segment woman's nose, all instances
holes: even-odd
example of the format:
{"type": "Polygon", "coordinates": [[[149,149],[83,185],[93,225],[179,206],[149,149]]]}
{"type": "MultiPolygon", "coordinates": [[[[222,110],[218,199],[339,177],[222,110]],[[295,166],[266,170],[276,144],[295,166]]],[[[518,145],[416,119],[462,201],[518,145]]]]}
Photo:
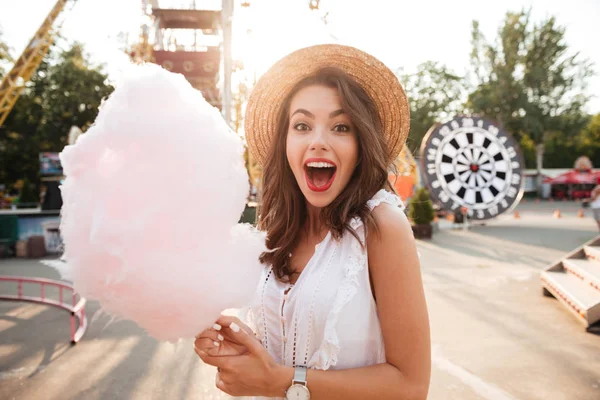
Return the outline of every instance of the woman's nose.
{"type": "Polygon", "coordinates": [[[325,129],[321,128],[318,128],[313,131],[312,139],[310,145],[310,150],[328,150],[329,147],[327,141],[327,133],[325,129]]]}

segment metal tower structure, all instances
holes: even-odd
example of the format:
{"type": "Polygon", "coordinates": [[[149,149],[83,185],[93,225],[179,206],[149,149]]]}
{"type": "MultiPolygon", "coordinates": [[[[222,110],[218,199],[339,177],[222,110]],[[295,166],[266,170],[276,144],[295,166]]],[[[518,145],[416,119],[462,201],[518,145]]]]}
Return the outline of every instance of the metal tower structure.
{"type": "Polygon", "coordinates": [[[231,17],[233,13],[233,0],[222,0],[222,9],[218,10],[199,9],[194,0],[188,0],[187,4],[181,1],[176,4],[167,0],[142,0],[143,13],[149,18],[141,27],[139,40],[130,55],[134,61],[155,63],[170,71],[183,74],[192,86],[200,90],[209,103],[222,110],[225,120],[231,124],[231,73],[232,69],[231,50],[231,17]]]}
{"type": "Polygon", "coordinates": [[[57,20],[65,8],[68,2],[74,3],[77,0],[58,0],[44,20],[39,28],[11,69],[0,84],[0,126],[3,124],[34,72],[36,71],[53,42],[56,33],[62,23],[57,24],[57,20]]]}

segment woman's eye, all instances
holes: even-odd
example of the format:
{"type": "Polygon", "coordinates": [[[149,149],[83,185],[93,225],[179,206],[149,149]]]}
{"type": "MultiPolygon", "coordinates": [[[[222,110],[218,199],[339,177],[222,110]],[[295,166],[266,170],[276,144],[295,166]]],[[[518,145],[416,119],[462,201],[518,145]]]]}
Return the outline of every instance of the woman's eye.
{"type": "Polygon", "coordinates": [[[340,124],[339,124],[334,127],[334,131],[339,132],[350,132],[350,128],[348,125],[340,124]]]}
{"type": "Polygon", "coordinates": [[[307,124],[300,122],[301,123],[296,123],[293,128],[299,131],[305,131],[309,130],[309,126],[307,124]]]}

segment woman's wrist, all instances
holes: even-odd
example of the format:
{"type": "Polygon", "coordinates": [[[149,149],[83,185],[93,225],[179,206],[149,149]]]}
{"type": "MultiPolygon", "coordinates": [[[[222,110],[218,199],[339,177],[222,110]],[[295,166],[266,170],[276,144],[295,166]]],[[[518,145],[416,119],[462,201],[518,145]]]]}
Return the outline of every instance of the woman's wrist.
{"type": "Polygon", "coordinates": [[[271,383],[270,388],[271,393],[268,394],[272,397],[284,397],[287,390],[290,386],[292,382],[294,375],[294,369],[290,367],[279,365],[278,364],[274,371],[273,375],[273,379],[271,383]]]}

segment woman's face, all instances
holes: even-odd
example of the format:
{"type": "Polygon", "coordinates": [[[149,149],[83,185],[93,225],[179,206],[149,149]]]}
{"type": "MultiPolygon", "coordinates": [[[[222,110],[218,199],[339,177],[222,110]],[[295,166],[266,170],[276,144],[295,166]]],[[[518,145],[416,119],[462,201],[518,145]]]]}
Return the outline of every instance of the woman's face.
{"type": "Polygon", "coordinates": [[[341,193],[351,178],[358,160],[358,143],[356,130],[349,116],[343,112],[338,90],[319,85],[313,85],[304,88],[297,92],[291,100],[286,148],[287,159],[302,192],[309,203],[314,206],[320,208],[327,206],[341,193]]]}

